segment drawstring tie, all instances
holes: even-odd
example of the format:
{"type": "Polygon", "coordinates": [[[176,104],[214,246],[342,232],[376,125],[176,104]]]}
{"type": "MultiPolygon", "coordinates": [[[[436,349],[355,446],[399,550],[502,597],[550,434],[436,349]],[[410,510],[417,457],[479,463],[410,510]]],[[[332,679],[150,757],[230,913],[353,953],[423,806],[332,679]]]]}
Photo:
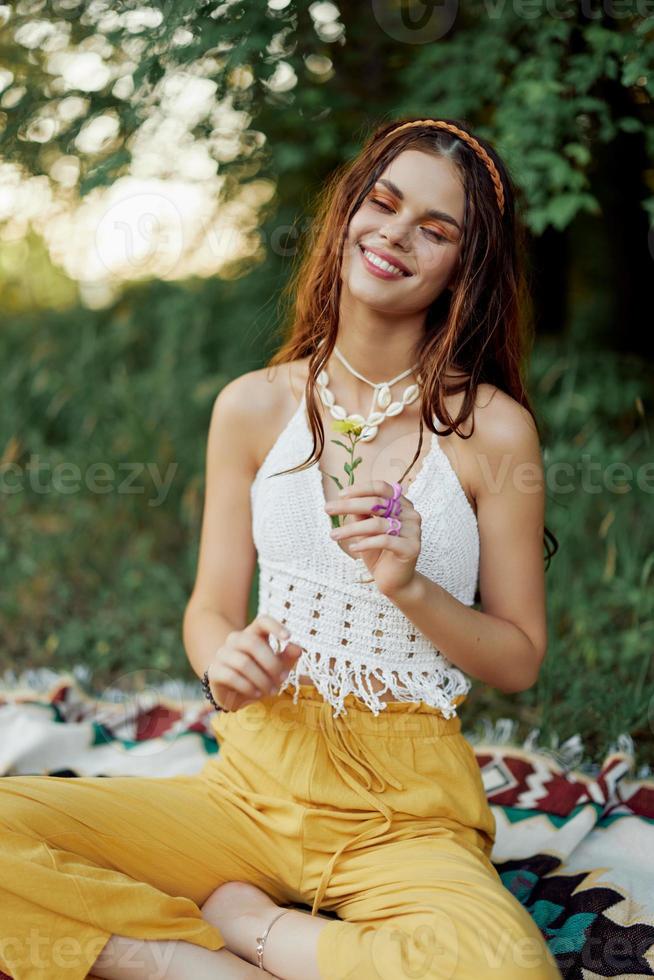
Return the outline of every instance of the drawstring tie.
{"type": "MultiPolygon", "coordinates": [[[[386,823],[383,834],[391,828],[392,810],[373,794],[383,792],[389,785],[401,791],[405,787],[370,754],[357,734],[348,724],[344,715],[337,719],[333,717],[331,704],[326,701],[319,708],[319,726],[324,738],[328,753],[334,765],[346,783],[383,817],[386,823]]],[[[345,841],[331,857],[321,876],[313,902],[311,914],[315,915],[319,909],[337,860],[347,848],[353,848],[358,843],[379,833],[377,816],[372,816],[368,822],[369,826],[349,841],[345,841]]]]}

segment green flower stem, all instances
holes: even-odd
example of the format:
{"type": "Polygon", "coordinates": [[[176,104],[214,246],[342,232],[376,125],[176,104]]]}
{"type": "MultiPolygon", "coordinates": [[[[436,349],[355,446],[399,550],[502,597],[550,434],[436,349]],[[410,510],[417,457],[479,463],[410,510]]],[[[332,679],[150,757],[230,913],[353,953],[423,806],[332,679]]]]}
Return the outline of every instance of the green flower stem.
{"type": "MultiPolygon", "coordinates": [[[[349,453],[349,461],[344,464],[344,470],[348,479],[347,486],[354,486],[355,478],[354,470],[362,461],[362,457],[354,458],[354,454],[356,446],[360,438],[362,429],[361,426],[351,424],[351,428],[344,430],[344,434],[347,435],[351,444],[347,446],[339,440],[330,440],[335,444],[340,446],[349,453]]],[[[333,528],[342,526],[341,515],[330,515],[333,528]]],[[[341,491],[344,488],[340,480],[332,474],[328,474],[341,491]]],[[[348,422],[343,422],[333,426],[342,431],[341,426],[346,426],[348,422]]]]}

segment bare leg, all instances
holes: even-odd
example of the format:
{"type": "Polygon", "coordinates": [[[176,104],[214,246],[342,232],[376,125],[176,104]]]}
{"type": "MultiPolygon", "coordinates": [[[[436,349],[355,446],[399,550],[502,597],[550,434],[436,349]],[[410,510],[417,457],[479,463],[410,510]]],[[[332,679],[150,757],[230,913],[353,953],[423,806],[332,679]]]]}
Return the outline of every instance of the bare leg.
{"type": "MultiPolygon", "coordinates": [[[[260,936],[281,908],[265,892],[246,882],[232,881],[223,884],[213,892],[203,907],[203,917],[219,928],[229,950],[251,963],[256,963],[256,937],[260,936]]],[[[263,956],[264,968],[282,980],[321,980],[316,956],[318,935],[332,918],[319,915],[313,916],[298,909],[290,909],[274,923],[266,940],[263,956]]]]}
{"type": "Polygon", "coordinates": [[[181,940],[163,941],[148,941],[113,935],[107,943],[92,968],[89,975],[104,980],[175,980],[186,980],[190,977],[200,980],[261,980],[272,975],[239,958],[226,948],[215,951],[181,940]]]}

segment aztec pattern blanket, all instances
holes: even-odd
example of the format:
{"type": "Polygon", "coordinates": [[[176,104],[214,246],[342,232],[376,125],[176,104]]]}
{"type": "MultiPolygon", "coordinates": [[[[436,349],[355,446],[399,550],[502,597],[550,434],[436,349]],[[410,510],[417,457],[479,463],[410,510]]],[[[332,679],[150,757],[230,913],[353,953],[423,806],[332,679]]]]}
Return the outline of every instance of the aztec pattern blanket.
{"type": "MultiPolygon", "coordinates": [[[[475,732],[463,732],[474,747],[488,798],[497,820],[497,837],[491,858],[506,886],[530,912],[550,947],[565,980],[597,980],[609,977],[634,978],[654,976],[654,779],[648,767],[634,774],[633,745],[625,735],[599,766],[581,765],[582,744],[578,735],[554,749],[535,745],[536,729],[521,746],[513,742],[514,723],[504,719],[493,725],[483,722],[475,732]]],[[[29,685],[0,686],[0,775],[48,774],[62,776],[192,774],[200,770],[209,754],[219,751],[209,724],[212,707],[197,696],[197,686],[174,681],[135,694],[106,689],[98,700],[87,696],[77,682],[79,675],[30,672],[29,685]]]]}

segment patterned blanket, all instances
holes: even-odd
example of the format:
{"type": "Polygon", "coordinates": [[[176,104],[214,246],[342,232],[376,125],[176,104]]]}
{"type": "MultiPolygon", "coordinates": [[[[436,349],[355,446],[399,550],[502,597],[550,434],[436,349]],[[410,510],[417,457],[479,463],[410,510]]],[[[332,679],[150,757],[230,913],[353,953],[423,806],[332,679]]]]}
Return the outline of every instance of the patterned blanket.
{"type": "MultiPolygon", "coordinates": [[[[624,735],[599,767],[582,764],[582,742],[578,735],[555,748],[535,745],[536,730],[520,746],[513,741],[514,724],[504,718],[493,726],[483,721],[474,732],[463,731],[474,748],[488,798],[497,820],[497,836],[491,858],[506,886],[530,912],[557,959],[562,976],[568,980],[593,980],[609,977],[633,978],[654,976],[654,779],[648,767],[634,774],[633,744],[624,735]]],[[[46,774],[62,776],[194,774],[218,748],[209,723],[212,707],[198,696],[198,687],[173,680],[134,694],[108,688],[97,700],[85,694],[78,682],[79,674],[56,674],[45,670],[24,675],[22,683],[0,686],[0,775],[46,774]]]]}

